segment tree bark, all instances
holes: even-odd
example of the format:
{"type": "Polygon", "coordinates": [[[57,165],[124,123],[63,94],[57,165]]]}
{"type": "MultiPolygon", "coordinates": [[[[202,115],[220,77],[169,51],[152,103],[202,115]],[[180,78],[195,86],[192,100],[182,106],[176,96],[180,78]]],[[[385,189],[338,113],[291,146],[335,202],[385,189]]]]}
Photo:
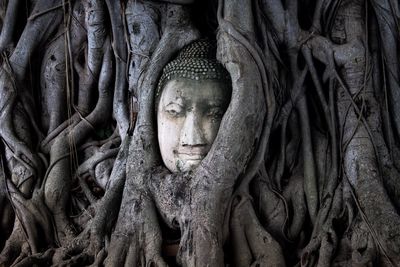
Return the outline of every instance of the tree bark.
{"type": "Polygon", "coordinates": [[[0,157],[0,266],[262,266],[396,266],[399,261],[400,244],[399,119],[399,47],[400,4],[393,0],[331,0],[327,1],[233,0],[125,0],[121,1],[101,0],[9,0],[0,2],[0,157]],[[172,173],[165,167],[160,154],[154,115],[157,87],[164,68],[187,45],[205,37],[217,43],[216,58],[230,74],[232,93],[215,140],[201,164],[192,171],[172,173]]]}

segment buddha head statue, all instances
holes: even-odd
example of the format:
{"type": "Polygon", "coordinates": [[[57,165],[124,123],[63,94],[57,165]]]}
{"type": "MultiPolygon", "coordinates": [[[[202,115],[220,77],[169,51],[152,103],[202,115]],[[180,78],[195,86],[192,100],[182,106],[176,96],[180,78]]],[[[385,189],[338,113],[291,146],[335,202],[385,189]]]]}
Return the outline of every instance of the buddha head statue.
{"type": "Polygon", "coordinates": [[[175,59],[165,66],[159,82],[156,99],[157,128],[159,145],[162,159],[166,167],[173,173],[189,171],[197,167],[209,151],[217,135],[222,118],[229,104],[231,96],[231,80],[229,74],[222,65],[216,59],[216,45],[207,40],[198,40],[183,48],[175,59]]]}

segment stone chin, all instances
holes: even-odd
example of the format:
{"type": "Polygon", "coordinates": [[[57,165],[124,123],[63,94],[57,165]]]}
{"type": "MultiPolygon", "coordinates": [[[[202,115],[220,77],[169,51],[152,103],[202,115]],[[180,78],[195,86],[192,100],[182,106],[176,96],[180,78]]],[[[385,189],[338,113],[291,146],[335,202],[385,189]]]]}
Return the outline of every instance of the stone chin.
{"type": "Polygon", "coordinates": [[[193,159],[195,158],[190,159],[186,159],[180,158],[176,160],[176,166],[178,171],[181,172],[185,172],[192,171],[199,166],[204,156],[201,158],[193,159]]]}

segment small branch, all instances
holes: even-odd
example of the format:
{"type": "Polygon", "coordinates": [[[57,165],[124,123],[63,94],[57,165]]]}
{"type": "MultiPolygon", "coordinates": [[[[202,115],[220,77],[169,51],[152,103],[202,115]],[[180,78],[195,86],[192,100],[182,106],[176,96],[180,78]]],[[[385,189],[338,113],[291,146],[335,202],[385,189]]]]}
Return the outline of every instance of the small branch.
{"type": "Polygon", "coordinates": [[[277,33],[278,37],[280,43],[283,43],[284,39],[285,25],[285,13],[281,0],[259,0],[262,2],[261,6],[262,6],[266,15],[271,22],[273,27],[277,33]]]}
{"type": "Polygon", "coordinates": [[[51,8],[49,8],[43,11],[39,12],[36,13],[31,15],[28,19],[28,21],[31,21],[41,16],[53,11],[61,8],[65,5],[69,4],[69,2],[67,1],[65,2],[64,3],[51,8]]]}
{"type": "Polygon", "coordinates": [[[17,21],[19,8],[22,1],[23,0],[14,0],[12,1],[8,1],[7,9],[6,11],[6,15],[3,22],[3,27],[1,28],[0,41],[0,52],[3,52],[7,47],[11,45],[17,21]]]}
{"type": "Polygon", "coordinates": [[[316,171],[315,161],[312,142],[311,137],[311,130],[308,111],[307,108],[307,102],[305,97],[302,97],[299,101],[297,106],[301,123],[301,132],[303,145],[304,179],[304,188],[307,201],[307,205],[312,223],[314,224],[317,216],[319,206],[318,181],[316,171]]]}

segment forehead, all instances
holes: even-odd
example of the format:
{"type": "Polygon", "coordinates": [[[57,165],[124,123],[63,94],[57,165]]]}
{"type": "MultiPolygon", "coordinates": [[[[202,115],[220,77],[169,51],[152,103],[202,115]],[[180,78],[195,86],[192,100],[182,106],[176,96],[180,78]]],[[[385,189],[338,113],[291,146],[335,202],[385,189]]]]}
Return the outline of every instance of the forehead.
{"type": "Polygon", "coordinates": [[[179,79],[174,79],[167,82],[162,91],[161,97],[161,101],[163,102],[176,99],[180,99],[188,101],[196,101],[215,100],[226,101],[230,94],[230,85],[226,84],[222,81],[216,80],[201,80],[179,79]]]}

